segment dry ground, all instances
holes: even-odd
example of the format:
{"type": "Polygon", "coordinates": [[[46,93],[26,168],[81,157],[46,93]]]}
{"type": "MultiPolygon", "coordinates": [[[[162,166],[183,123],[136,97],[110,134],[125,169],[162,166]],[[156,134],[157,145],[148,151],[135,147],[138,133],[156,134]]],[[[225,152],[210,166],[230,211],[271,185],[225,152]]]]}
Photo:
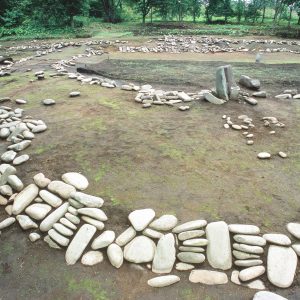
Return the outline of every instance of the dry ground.
{"type": "MultiPolygon", "coordinates": [[[[135,94],[117,89],[112,90],[90,85],[80,85],[75,81],[62,78],[48,78],[43,81],[30,83],[34,73],[23,72],[29,67],[38,70],[44,68],[50,72],[49,64],[55,61],[83,51],[83,47],[52,54],[26,63],[10,77],[0,79],[0,96],[28,99],[28,104],[22,106],[30,116],[46,121],[50,129],[38,136],[27,152],[32,159],[18,169],[18,174],[28,184],[35,173],[42,172],[52,179],[57,179],[64,173],[70,171],[82,172],[90,181],[89,193],[103,197],[106,201],[104,207],[109,217],[108,228],[120,233],[126,226],[128,212],[138,208],[152,207],[157,214],[174,213],[183,221],[206,217],[207,221],[224,220],[229,223],[236,222],[256,224],[265,232],[285,232],[285,224],[290,221],[299,221],[300,161],[299,133],[300,101],[276,100],[272,97],[260,100],[257,107],[231,102],[219,107],[205,102],[192,103],[190,112],[181,112],[171,107],[154,107],[146,111],[133,101],[135,94]],[[255,145],[247,146],[241,132],[223,129],[222,114],[230,115],[235,121],[240,114],[246,114],[255,120],[255,145]],[[270,136],[260,120],[265,116],[274,116],[287,125],[285,129],[276,129],[276,135],[270,136]],[[256,159],[257,152],[270,151],[275,157],[267,162],[256,159]],[[54,98],[58,103],[51,107],[42,106],[40,101],[45,98],[54,98]],[[279,150],[289,153],[289,159],[283,160],[275,155],[279,150]],[[68,93],[73,90],[78,90],[82,93],[80,98],[69,98],[68,93]]],[[[209,300],[214,299],[251,299],[255,291],[231,284],[218,287],[210,287],[188,283],[188,273],[181,274],[182,280],[175,286],[158,290],[149,288],[145,282],[153,275],[148,271],[137,269],[127,264],[117,271],[106,262],[91,268],[84,267],[79,263],[71,267],[65,265],[63,252],[50,249],[42,241],[32,244],[25,233],[15,226],[3,232],[0,238],[1,288],[1,299],[155,299],[209,300]]],[[[247,72],[261,80],[263,87],[271,96],[286,88],[300,88],[299,80],[300,70],[300,55],[269,54],[266,58],[266,63],[258,67],[252,63],[254,58],[248,54],[207,55],[125,54],[113,52],[109,61],[102,60],[108,57],[83,60],[81,64],[96,63],[99,71],[121,81],[148,82],[159,88],[194,90],[213,87],[215,67],[229,62],[233,63],[236,76],[247,72]]],[[[277,292],[291,299],[300,299],[299,280],[297,276],[292,288],[277,292]]],[[[5,146],[2,142],[2,152],[5,146]]]]}

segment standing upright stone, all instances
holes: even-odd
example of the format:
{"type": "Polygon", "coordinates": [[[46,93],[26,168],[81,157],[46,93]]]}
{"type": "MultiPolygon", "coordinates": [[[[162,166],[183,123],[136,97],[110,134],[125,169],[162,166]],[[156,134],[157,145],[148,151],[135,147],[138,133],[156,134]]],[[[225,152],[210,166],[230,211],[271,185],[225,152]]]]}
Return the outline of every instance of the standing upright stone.
{"type": "Polygon", "coordinates": [[[213,222],[208,224],[206,228],[206,235],[208,240],[207,253],[207,258],[210,265],[214,268],[224,270],[230,269],[232,265],[232,257],[231,250],[230,237],[229,233],[228,226],[223,220],[219,222],[213,222]]]}
{"type": "MultiPolygon", "coordinates": [[[[216,88],[217,96],[222,99],[226,101],[227,101],[232,98],[231,97],[232,90],[234,90],[237,86],[235,82],[233,74],[231,65],[227,65],[225,66],[221,66],[217,68],[216,75],[216,88]]],[[[235,94],[233,98],[236,98],[235,94]]]]}

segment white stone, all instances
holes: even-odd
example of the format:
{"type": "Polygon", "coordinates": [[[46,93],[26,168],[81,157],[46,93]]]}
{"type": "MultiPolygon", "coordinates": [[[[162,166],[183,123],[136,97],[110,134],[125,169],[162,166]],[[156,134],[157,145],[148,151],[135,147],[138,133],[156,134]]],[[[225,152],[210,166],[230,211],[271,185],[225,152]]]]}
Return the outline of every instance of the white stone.
{"type": "Polygon", "coordinates": [[[206,236],[208,240],[207,253],[207,258],[210,265],[214,268],[223,270],[227,270],[231,268],[232,264],[231,246],[230,241],[230,237],[229,233],[228,226],[225,222],[221,221],[217,222],[213,222],[208,224],[206,228],[206,236]]]}
{"type": "Polygon", "coordinates": [[[92,266],[102,262],[103,260],[103,254],[99,251],[90,251],[86,253],[82,256],[81,262],[82,264],[88,266],[92,266]]]}
{"type": "Polygon", "coordinates": [[[239,274],[239,279],[242,281],[248,281],[256,278],[260,276],[265,273],[265,267],[263,266],[253,266],[242,270],[239,274]]]}
{"type": "Polygon", "coordinates": [[[95,250],[109,246],[115,239],[115,232],[110,230],[106,230],[108,231],[105,231],[94,240],[91,246],[91,248],[95,250]]]}
{"type": "Polygon", "coordinates": [[[182,232],[178,234],[178,238],[180,241],[184,241],[190,239],[197,238],[203,236],[205,233],[205,231],[201,230],[192,230],[190,231],[182,232]]]}
{"type": "Polygon", "coordinates": [[[261,257],[259,255],[247,253],[235,250],[232,251],[232,252],[235,258],[239,260],[253,259],[257,259],[261,257]]]}
{"type": "Polygon", "coordinates": [[[243,267],[248,267],[255,266],[263,264],[263,261],[259,259],[251,259],[247,260],[235,260],[234,263],[236,266],[243,267]]]}
{"type": "Polygon", "coordinates": [[[197,247],[183,246],[179,246],[179,250],[185,252],[191,252],[200,253],[205,252],[205,249],[201,247],[197,247]]]}
{"type": "Polygon", "coordinates": [[[132,226],[128,228],[123,232],[116,238],[116,244],[122,247],[123,246],[124,246],[129,242],[136,236],[136,232],[134,228],[132,226]]]}
{"type": "MultiPolygon", "coordinates": [[[[96,220],[90,217],[86,216],[82,216],[81,219],[89,224],[93,225],[94,226],[99,230],[101,231],[105,226],[103,222],[98,220],[96,220]]],[[[69,220],[70,218],[70,213],[69,215],[69,220]]],[[[67,214],[66,217],[68,218],[67,214]]],[[[79,224],[78,222],[77,224],[79,224]]]]}
{"type": "Polygon", "coordinates": [[[195,266],[191,264],[179,262],[180,263],[177,263],[175,268],[177,269],[175,270],[182,271],[186,271],[191,270],[195,268],[195,266]]]}
{"type": "Polygon", "coordinates": [[[236,242],[245,244],[257,246],[261,246],[262,247],[266,245],[266,241],[263,237],[259,236],[245,235],[234,235],[234,237],[233,237],[236,242]]]}
{"type": "Polygon", "coordinates": [[[34,229],[38,228],[38,225],[34,222],[26,215],[17,215],[16,218],[20,225],[23,230],[26,230],[34,228],[34,229]]]}
{"type": "Polygon", "coordinates": [[[4,229],[4,228],[8,227],[14,223],[15,223],[16,219],[13,217],[9,217],[0,222],[0,230],[4,229]]]}
{"type": "Polygon", "coordinates": [[[44,232],[45,232],[51,229],[53,225],[54,224],[62,217],[64,216],[67,211],[69,204],[70,203],[64,203],[59,207],[57,208],[42,221],[40,225],[40,230],[44,232]]]}
{"type": "Polygon", "coordinates": [[[155,213],[153,209],[139,209],[141,210],[136,210],[130,213],[128,217],[129,220],[136,231],[141,231],[145,229],[154,218],[155,217],[155,213]]]}
{"type": "Polygon", "coordinates": [[[150,262],[153,260],[156,248],[155,244],[152,240],[147,237],[143,236],[138,236],[125,246],[124,251],[124,258],[128,261],[135,263],[143,263],[150,262]]]}
{"type": "Polygon", "coordinates": [[[300,255],[300,244],[293,244],[292,247],[295,252],[299,257],[300,255]]]}
{"type": "Polygon", "coordinates": [[[104,201],[102,198],[98,197],[97,197],[80,192],[75,192],[70,194],[70,196],[81,204],[88,207],[99,208],[103,206],[104,201]]]}
{"type": "Polygon", "coordinates": [[[17,157],[13,160],[13,165],[19,165],[29,160],[29,155],[25,154],[22,155],[17,157]]]}
{"type": "Polygon", "coordinates": [[[293,282],[297,265],[297,255],[291,247],[286,247],[271,245],[269,248],[267,259],[267,273],[269,281],[276,286],[282,288],[287,288],[291,286],[293,282]]]}
{"type": "Polygon", "coordinates": [[[230,224],[229,226],[228,224],[229,231],[233,233],[242,234],[249,234],[256,235],[260,233],[260,229],[256,226],[254,225],[236,224],[230,224]]]}
{"type": "Polygon", "coordinates": [[[258,153],[257,157],[261,159],[267,159],[271,158],[271,154],[267,152],[262,152],[258,153]]]}
{"type": "Polygon", "coordinates": [[[119,268],[122,266],[123,262],[123,253],[121,247],[114,243],[110,245],[109,245],[107,249],[107,255],[110,262],[114,267],[119,268]]]}
{"type": "Polygon", "coordinates": [[[37,233],[30,233],[29,236],[30,241],[33,242],[34,242],[41,238],[41,236],[37,233]]]}
{"type": "Polygon", "coordinates": [[[36,220],[40,220],[44,219],[46,215],[50,212],[51,208],[51,206],[47,204],[39,203],[34,203],[26,208],[25,211],[28,215],[36,220]]]}
{"type": "Polygon", "coordinates": [[[78,208],[78,213],[82,215],[84,215],[95,219],[99,221],[107,221],[107,219],[108,219],[106,215],[101,209],[97,208],[80,208],[79,210],[78,208]]]}
{"type": "Polygon", "coordinates": [[[192,270],[189,277],[189,281],[193,283],[200,283],[208,285],[217,285],[224,284],[228,283],[228,278],[226,274],[222,272],[213,271],[205,270],[192,270]]]}
{"type": "Polygon", "coordinates": [[[280,151],[279,153],[278,151],[278,155],[282,158],[287,158],[287,154],[284,152],[280,151]]]}
{"type": "Polygon", "coordinates": [[[69,239],[65,237],[58,232],[54,229],[50,229],[48,232],[48,234],[51,238],[53,240],[58,244],[61,246],[62,246],[66,247],[69,243],[69,239]]]}
{"type": "Polygon", "coordinates": [[[201,247],[202,246],[206,246],[208,244],[208,240],[206,239],[197,238],[193,239],[185,240],[183,243],[184,246],[197,246],[195,247],[199,246],[201,247]]]}
{"type": "Polygon", "coordinates": [[[264,234],[263,237],[266,241],[272,244],[275,244],[285,246],[289,246],[291,245],[291,241],[289,237],[287,235],[281,234],[264,234]]]}
{"type": "Polygon", "coordinates": [[[259,291],[261,292],[257,292],[254,296],[253,300],[288,300],[288,299],[274,293],[267,291],[259,291]]]}
{"type": "Polygon", "coordinates": [[[24,186],[21,180],[15,175],[9,175],[7,179],[8,184],[16,191],[19,192],[24,188],[24,186]]]}
{"type": "Polygon", "coordinates": [[[22,191],[15,197],[12,210],[13,214],[17,215],[18,214],[19,214],[35,199],[38,194],[38,187],[34,184],[30,184],[22,191]]]}
{"type": "Polygon", "coordinates": [[[88,181],[86,177],[79,173],[74,172],[70,172],[62,175],[62,180],[68,184],[69,184],[75,187],[76,189],[81,190],[85,190],[88,186],[89,185],[88,181]]]}
{"type": "Polygon", "coordinates": [[[72,230],[76,230],[77,228],[77,226],[75,225],[67,219],[65,218],[61,218],[59,221],[60,223],[66,226],[72,230]]]}
{"type": "Polygon", "coordinates": [[[163,235],[162,233],[157,231],[150,228],[145,228],[147,229],[143,230],[142,234],[153,239],[160,239],[163,235]]]}
{"type": "Polygon", "coordinates": [[[48,186],[48,189],[52,192],[57,194],[61,197],[65,199],[68,199],[72,193],[76,191],[74,187],[61,181],[51,181],[48,186]]]}
{"type": "Polygon", "coordinates": [[[44,188],[51,182],[50,179],[46,178],[44,174],[43,173],[40,173],[36,174],[33,178],[34,181],[37,186],[41,188],[44,188]]]}
{"type": "Polygon", "coordinates": [[[42,199],[53,207],[56,208],[61,205],[63,201],[57,196],[50,192],[46,190],[41,190],[39,193],[39,195],[42,199]]]}
{"type": "Polygon", "coordinates": [[[156,277],[151,279],[147,282],[149,286],[158,288],[163,287],[169,286],[176,283],[180,281],[180,279],[178,276],[174,275],[164,275],[166,276],[162,276],[156,277]]]}
{"type": "Polygon", "coordinates": [[[235,243],[234,242],[233,247],[235,250],[244,252],[252,254],[262,254],[264,252],[263,248],[259,246],[255,246],[243,244],[239,244],[235,243]]]}
{"type": "Polygon", "coordinates": [[[53,228],[59,233],[65,236],[69,237],[73,235],[73,231],[67,227],[60,223],[55,223],[54,225],[53,223],[53,228]]]}
{"type": "Polygon", "coordinates": [[[300,239],[300,223],[288,223],[287,225],[287,229],[289,232],[291,234],[298,239],[300,239]]]}
{"type": "Polygon", "coordinates": [[[153,221],[149,226],[150,228],[161,231],[168,231],[172,229],[177,225],[178,221],[178,220],[175,216],[171,215],[164,215],[159,218],[153,221]]]}
{"type": "Polygon", "coordinates": [[[68,212],[66,212],[65,217],[74,224],[78,225],[80,222],[80,218],[68,212]]]}
{"type": "Polygon", "coordinates": [[[160,238],[157,245],[152,265],[152,272],[161,274],[164,273],[169,273],[172,271],[176,258],[175,239],[173,234],[169,233],[160,238]]]}
{"type": "Polygon", "coordinates": [[[89,224],[85,224],[80,227],[78,231],[69,245],[66,251],[65,258],[68,265],[72,265],[76,263],[93,237],[97,230],[95,226],[89,224]]]}
{"type": "Polygon", "coordinates": [[[204,255],[200,253],[188,252],[179,252],[177,255],[177,257],[180,261],[185,263],[189,263],[194,264],[192,263],[199,264],[205,261],[205,257],[204,255]]]}
{"type": "Polygon", "coordinates": [[[188,222],[187,222],[177,226],[171,231],[174,233],[180,233],[182,232],[196,229],[201,228],[207,225],[207,221],[205,220],[196,220],[188,222]]]}
{"type": "Polygon", "coordinates": [[[51,239],[49,235],[47,235],[44,237],[44,241],[49,245],[49,247],[56,249],[61,249],[61,247],[55,242],[51,239]]]}

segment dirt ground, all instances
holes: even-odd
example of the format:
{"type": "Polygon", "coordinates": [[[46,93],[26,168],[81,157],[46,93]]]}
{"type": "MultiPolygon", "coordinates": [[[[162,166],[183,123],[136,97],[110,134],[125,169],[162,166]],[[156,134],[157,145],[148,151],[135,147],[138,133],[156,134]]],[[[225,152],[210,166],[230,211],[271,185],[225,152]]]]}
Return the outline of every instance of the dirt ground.
{"type": "MultiPolygon", "coordinates": [[[[209,221],[223,220],[229,223],[233,222],[255,224],[261,227],[262,232],[277,232],[286,233],[285,223],[300,220],[299,192],[300,156],[300,100],[275,100],[273,96],[287,88],[300,88],[300,56],[289,54],[269,54],[264,64],[258,65],[253,64],[254,58],[247,54],[206,55],[128,54],[113,52],[107,56],[81,60],[78,65],[87,64],[97,64],[97,70],[102,74],[122,81],[152,84],[155,88],[182,89],[189,92],[213,87],[216,66],[231,62],[237,79],[240,74],[248,74],[261,80],[263,89],[269,93],[269,98],[260,100],[256,107],[231,101],[219,107],[206,102],[192,102],[190,112],[181,112],[173,107],[156,107],[146,110],[134,101],[135,93],[86,85],[64,78],[48,78],[43,81],[28,82],[34,78],[33,72],[24,72],[29,66],[33,71],[44,69],[48,75],[51,71],[49,64],[83,51],[84,47],[67,49],[23,63],[12,76],[0,79],[0,97],[25,98],[29,103],[22,106],[28,115],[44,120],[49,128],[45,133],[38,135],[27,152],[31,160],[18,168],[18,174],[25,183],[30,183],[35,173],[42,172],[51,179],[57,179],[64,173],[70,171],[82,172],[91,181],[87,192],[105,198],[104,210],[109,218],[106,228],[120,233],[126,228],[128,212],[140,208],[153,208],[158,216],[167,213],[176,214],[181,221],[203,218],[209,221]],[[222,117],[225,113],[235,121],[239,115],[246,114],[254,120],[255,142],[253,146],[247,146],[241,132],[224,129],[222,117]],[[278,128],[275,135],[269,135],[270,129],[264,127],[261,119],[265,116],[274,116],[286,124],[286,128],[278,128]],[[274,154],[273,159],[265,161],[258,160],[255,155],[263,150],[274,154]],[[52,98],[58,103],[50,107],[41,106],[41,99],[52,98]],[[68,93],[78,89],[82,95],[77,98],[69,98],[68,93]],[[285,160],[275,155],[280,151],[288,152],[289,157],[285,160]]],[[[106,261],[94,267],[84,267],[79,263],[70,267],[65,264],[63,251],[51,249],[41,240],[32,245],[27,235],[16,225],[3,231],[0,237],[1,288],[0,299],[143,299],[217,300],[234,299],[252,299],[255,291],[229,283],[223,286],[208,286],[188,283],[188,273],[172,272],[181,276],[181,283],[162,289],[149,288],[145,282],[154,275],[144,266],[140,268],[126,263],[119,271],[115,269],[106,261]]],[[[279,290],[269,285],[265,275],[263,279],[268,288],[290,299],[300,299],[299,276],[297,275],[292,287],[287,290],[279,290]]],[[[3,152],[6,145],[3,141],[0,147],[3,152]]],[[[1,209],[0,220],[6,215],[1,209]]]]}

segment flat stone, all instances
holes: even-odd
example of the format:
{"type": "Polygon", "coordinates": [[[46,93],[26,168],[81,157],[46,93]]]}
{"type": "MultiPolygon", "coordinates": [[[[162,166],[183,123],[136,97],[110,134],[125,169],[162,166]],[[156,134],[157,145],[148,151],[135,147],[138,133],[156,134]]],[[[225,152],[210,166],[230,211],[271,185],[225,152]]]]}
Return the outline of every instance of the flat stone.
{"type": "Polygon", "coordinates": [[[259,102],[255,99],[250,97],[244,97],[245,102],[246,102],[252,105],[257,105],[258,103],[259,102]]]}
{"type": "Polygon", "coordinates": [[[249,234],[256,235],[260,233],[260,229],[256,226],[254,225],[236,224],[230,224],[229,226],[228,224],[229,231],[233,233],[242,234],[249,234]]]}
{"type": "Polygon", "coordinates": [[[61,249],[61,247],[55,242],[51,239],[49,235],[47,235],[44,237],[44,241],[49,245],[49,247],[56,249],[61,249]]]}
{"type": "Polygon", "coordinates": [[[59,222],[72,230],[76,230],[77,228],[77,226],[72,223],[72,222],[65,218],[61,218],[59,221],[59,222]]]}
{"type": "Polygon", "coordinates": [[[20,165],[29,160],[29,155],[25,154],[22,155],[17,157],[13,160],[13,165],[20,165]]]}
{"type": "Polygon", "coordinates": [[[37,233],[30,233],[29,236],[29,240],[32,242],[34,242],[40,239],[42,237],[37,233]]]}
{"type": "Polygon", "coordinates": [[[19,142],[19,143],[8,146],[8,149],[10,149],[18,152],[23,150],[27,148],[31,145],[31,141],[27,140],[26,140],[19,142]]]}
{"type": "Polygon", "coordinates": [[[36,174],[33,178],[33,179],[35,183],[38,187],[43,188],[47,187],[51,181],[49,180],[51,179],[46,178],[44,174],[43,173],[40,173],[36,174]]]}
{"type": "Polygon", "coordinates": [[[266,98],[267,97],[267,93],[264,91],[258,91],[260,92],[256,92],[252,93],[252,96],[260,98],[266,98]]]}
{"type": "Polygon", "coordinates": [[[164,273],[169,273],[172,271],[176,258],[175,239],[173,234],[169,233],[160,238],[157,245],[152,265],[152,272],[161,274],[164,273]]]}
{"type": "Polygon", "coordinates": [[[107,221],[107,219],[108,219],[106,215],[101,209],[97,208],[81,208],[77,210],[79,214],[87,216],[103,222],[103,221],[107,221]]]}
{"type": "Polygon", "coordinates": [[[15,197],[13,205],[12,212],[14,215],[18,215],[19,214],[35,199],[38,194],[39,190],[37,186],[34,184],[30,184],[22,191],[15,197]]]}
{"type": "Polygon", "coordinates": [[[193,283],[200,283],[208,285],[219,285],[228,283],[228,278],[226,274],[226,273],[214,271],[204,270],[192,270],[189,277],[189,281],[193,283]]]}
{"type": "Polygon", "coordinates": [[[230,241],[230,237],[229,233],[228,226],[225,222],[221,221],[217,222],[213,222],[208,224],[206,228],[206,236],[208,240],[207,253],[207,258],[210,265],[214,268],[223,270],[227,270],[231,268],[232,264],[231,246],[230,241]]]}
{"type": "Polygon", "coordinates": [[[6,163],[9,163],[13,161],[17,154],[18,153],[12,150],[10,150],[5,152],[1,155],[1,160],[6,163]]]}
{"type": "Polygon", "coordinates": [[[244,252],[252,254],[262,254],[264,252],[263,248],[259,246],[255,246],[243,244],[234,243],[233,246],[233,247],[235,250],[244,252]]]}
{"type": "Polygon", "coordinates": [[[81,256],[96,232],[97,228],[92,225],[88,224],[85,224],[80,227],[78,231],[69,245],[66,251],[65,258],[68,265],[72,265],[76,263],[81,256]]]}
{"type": "Polygon", "coordinates": [[[69,204],[70,203],[64,203],[59,207],[57,208],[42,221],[40,225],[40,230],[43,232],[45,232],[51,229],[53,225],[54,224],[61,218],[64,216],[67,211],[69,204]]]}
{"type": "Polygon", "coordinates": [[[236,130],[241,130],[242,128],[240,125],[234,124],[233,123],[232,128],[236,130]]]}
{"type": "Polygon", "coordinates": [[[97,197],[80,192],[75,192],[70,194],[70,196],[81,204],[88,207],[101,208],[104,202],[103,198],[97,197]]]}
{"type": "Polygon", "coordinates": [[[38,225],[33,221],[26,215],[17,215],[16,218],[20,225],[23,230],[34,229],[38,228],[38,225]]]}
{"type": "Polygon", "coordinates": [[[287,225],[287,229],[289,232],[291,234],[298,239],[300,239],[300,223],[288,223],[287,225]]]}
{"type": "Polygon", "coordinates": [[[44,99],[43,101],[42,99],[42,104],[43,104],[47,106],[54,105],[56,103],[55,100],[51,99],[44,99]]]}
{"type": "Polygon", "coordinates": [[[39,192],[39,196],[47,203],[53,207],[56,208],[61,205],[63,201],[60,198],[46,190],[42,190],[39,192]]]}
{"type": "Polygon", "coordinates": [[[77,216],[78,214],[78,210],[72,206],[69,206],[68,211],[69,212],[74,215],[77,216]]]}
{"type": "Polygon", "coordinates": [[[201,228],[207,225],[207,221],[205,220],[196,220],[188,222],[187,222],[177,226],[171,231],[174,233],[179,233],[187,231],[196,229],[201,228]]]}
{"type": "Polygon", "coordinates": [[[0,222],[0,230],[4,229],[4,228],[8,227],[14,223],[15,223],[16,219],[13,217],[9,217],[0,222]]]}
{"type": "Polygon", "coordinates": [[[110,262],[115,268],[119,268],[122,266],[123,262],[123,253],[121,247],[114,243],[110,245],[109,245],[107,249],[107,255],[110,262]]]}
{"type": "Polygon", "coordinates": [[[259,265],[263,264],[263,261],[258,259],[251,259],[247,260],[235,260],[234,264],[237,266],[242,267],[250,267],[259,265]]]}
{"type": "Polygon", "coordinates": [[[92,266],[98,264],[102,262],[104,258],[103,259],[103,254],[99,251],[89,251],[83,255],[81,261],[82,264],[88,266],[92,266]]]}
{"type": "Polygon", "coordinates": [[[147,237],[143,236],[139,236],[134,238],[131,242],[126,245],[124,249],[124,258],[128,261],[135,263],[143,263],[150,262],[153,260],[156,248],[155,244],[152,240],[147,237]]]}
{"type": "Polygon", "coordinates": [[[13,191],[10,185],[3,185],[1,186],[0,187],[0,193],[2,196],[6,196],[11,197],[13,195],[13,191]]]}
{"type": "Polygon", "coordinates": [[[209,92],[205,92],[204,95],[205,100],[213,104],[220,105],[225,103],[226,101],[223,100],[216,97],[211,93],[209,92]]]}
{"type": "Polygon", "coordinates": [[[151,279],[147,282],[149,286],[158,288],[163,287],[169,286],[174,284],[180,281],[180,279],[178,276],[174,275],[164,275],[166,276],[162,276],[156,277],[151,279]]]}
{"type": "Polygon", "coordinates": [[[78,225],[80,222],[80,218],[68,212],[66,212],[65,217],[69,220],[74,224],[78,225]]]}
{"type": "Polygon", "coordinates": [[[271,245],[269,248],[267,259],[267,273],[269,281],[276,286],[282,288],[289,288],[292,284],[294,279],[297,266],[297,255],[291,247],[286,247],[271,245]]]}
{"type": "MultiPolygon", "coordinates": [[[[105,226],[103,222],[98,220],[96,220],[90,217],[86,216],[82,216],[81,219],[89,224],[93,225],[94,226],[99,230],[101,231],[105,226]]],[[[70,218],[70,213],[68,218],[67,214],[66,216],[69,220],[70,218]]],[[[71,219],[73,219],[72,221],[74,222],[74,218],[71,219]]],[[[80,223],[76,223],[74,224],[78,224],[80,223]]]]}
{"type": "Polygon", "coordinates": [[[182,232],[178,234],[178,238],[180,241],[184,241],[190,239],[197,238],[203,236],[205,233],[205,231],[201,230],[192,230],[190,231],[182,232]]]}
{"type": "Polygon", "coordinates": [[[234,235],[233,238],[236,242],[245,244],[257,246],[261,246],[262,247],[266,245],[266,241],[263,237],[259,236],[247,235],[234,235]]]}
{"type": "Polygon", "coordinates": [[[64,182],[73,186],[77,189],[80,190],[84,190],[88,187],[89,183],[86,177],[79,173],[74,172],[70,172],[62,175],[62,179],[64,182]]]}
{"type": "Polygon", "coordinates": [[[8,202],[6,198],[0,195],[0,205],[4,205],[3,206],[7,205],[8,202]]]}
{"type": "Polygon", "coordinates": [[[26,214],[36,220],[40,220],[44,219],[51,209],[51,206],[47,204],[39,203],[35,203],[33,204],[32,204],[25,209],[26,214]]]}
{"type": "Polygon", "coordinates": [[[248,76],[244,75],[241,75],[239,82],[241,85],[250,89],[257,90],[260,88],[260,81],[256,79],[253,79],[248,76]]]}
{"type": "Polygon", "coordinates": [[[183,246],[179,246],[179,251],[188,252],[202,253],[205,252],[205,249],[201,247],[197,247],[183,246]]]}
{"type": "Polygon", "coordinates": [[[247,281],[252,280],[260,276],[265,273],[265,267],[263,266],[252,266],[254,267],[249,267],[240,271],[239,275],[239,279],[242,281],[247,281]]]}
{"type": "Polygon", "coordinates": [[[194,264],[192,263],[199,264],[205,261],[205,257],[204,255],[200,253],[188,252],[179,252],[177,255],[177,257],[180,261],[185,263],[189,263],[194,264]]]}
{"type": "Polygon", "coordinates": [[[106,230],[108,231],[105,231],[96,238],[93,242],[91,246],[91,248],[95,250],[109,246],[115,239],[115,232],[110,230],[106,230]]]}
{"type": "Polygon", "coordinates": [[[147,229],[143,230],[142,234],[153,239],[160,239],[163,235],[162,233],[157,231],[150,228],[145,228],[147,229]]]}
{"type": "Polygon", "coordinates": [[[289,237],[287,235],[281,234],[264,234],[263,237],[266,241],[272,244],[275,244],[285,246],[289,246],[291,245],[291,241],[289,237]]]}
{"type": "Polygon", "coordinates": [[[287,154],[284,152],[280,151],[279,153],[278,151],[278,155],[282,158],[287,158],[287,154]]]}
{"type": "MultiPolygon", "coordinates": [[[[53,223],[53,228],[59,233],[65,236],[69,237],[73,235],[74,234],[72,230],[60,223],[55,223],[54,225],[53,223]]],[[[50,233],[49,235],[51,236],[50,233]]]]}
{"type": "Polygon", "coordinates": [[[299,257],[300,255],[300,244],[293,244],[292,247],[295,252],[299,257]]]}
{"type": "Polygon", "coordinates": [[[280,95],[276,95],[275,98],[282,99],[292,99],[292,95],[290,94],[278,94],[280,95]]]}
{"type": "Polygon", "coordinates": [[[274,293],[267,291],[259,291],[261,292],[257,292],[254,296],[253,300],[288,300],[288,299],[274,293]]]}
{"type": "Polygon", "coordinates": [[[232,252],[235,258],[239,260],[254,259],[259,259],[260,257],[259,255],[247,253],[235,250],[232,251],[232,252]]]}
{"type": "Polygon", "coordinates": [[[19,192],[24,188],[24,185],[20,179],[15,175],[9,175],[7,179],[8,184],[16,191],[19,192]]]}
{"type": "Polygon", "coordinates": [[[177,269],[175,270],[182,271],[188,271],[194,269],[195,267],[194,265],[180,262],[181,263],[177,263],[175,267],[177,269]]]}
{"type": "Polygon", "coordinates": [[[69,239],[65,237],[59,233],[54,229],[50,229],[48,232],[48,234],[52,240],[53,240],[58,244],[61,246],[62,246],[66,247],[69,243],[69,239]]]}
{"type": "Polygon", "coordinates": [[[84,207],[84,205],[83,205],[76,200],[75,200],[71,198],[69,198],[68,201],[72,207],[76,208],[77,209],[84,207]]]}
{"type": "Polygon", "coordinates": [[[67,199],[70,197],[70,194],[76,191],[74,187],[61,181],[51,181],[49,185],[48,184],[48,189],[52,192],[57,194],[62,197],[62,198],[67,199]]]}
{"type": "Polygon", "coordinates": [[[71,97],[76,97],[80,96],[80,92],[78,91],[72,91],[74,92],[70,92],[69,95],[71,97]]]}
{"type": "Polygon", "coordinates": [[[126,245],[129,242],[136,236],[136,232],[134,228],[133,227],[129,227],[116,238],[116,244],[122,247],[126,245]]]}
{"type": "Polygon", "coordinates": [[[153,209],[139,209],[141,210],[136,210],[130,213],[128,217],[129,220],[136,231],[141,231],[145,229],[155,217],[155,213],[153,209]]]}
{"type": "Polygon", "coordinates": [[[171,215],[164,215],[150,223],[149,227],[156,230],[163,231],[168,231],[172,229],[177,225],[178,221],[178,220],[175,216],[171,215]]]}
{"type": "Polygon", "coordinates": [[[208,240],[207,239],[195,238],[196,239],[191,239],[183,241],[183,245],[186,246],[197,246],[195,247],[199,246],[201,247],[202,246],[207,246],[208,242],[208,240]]]}

